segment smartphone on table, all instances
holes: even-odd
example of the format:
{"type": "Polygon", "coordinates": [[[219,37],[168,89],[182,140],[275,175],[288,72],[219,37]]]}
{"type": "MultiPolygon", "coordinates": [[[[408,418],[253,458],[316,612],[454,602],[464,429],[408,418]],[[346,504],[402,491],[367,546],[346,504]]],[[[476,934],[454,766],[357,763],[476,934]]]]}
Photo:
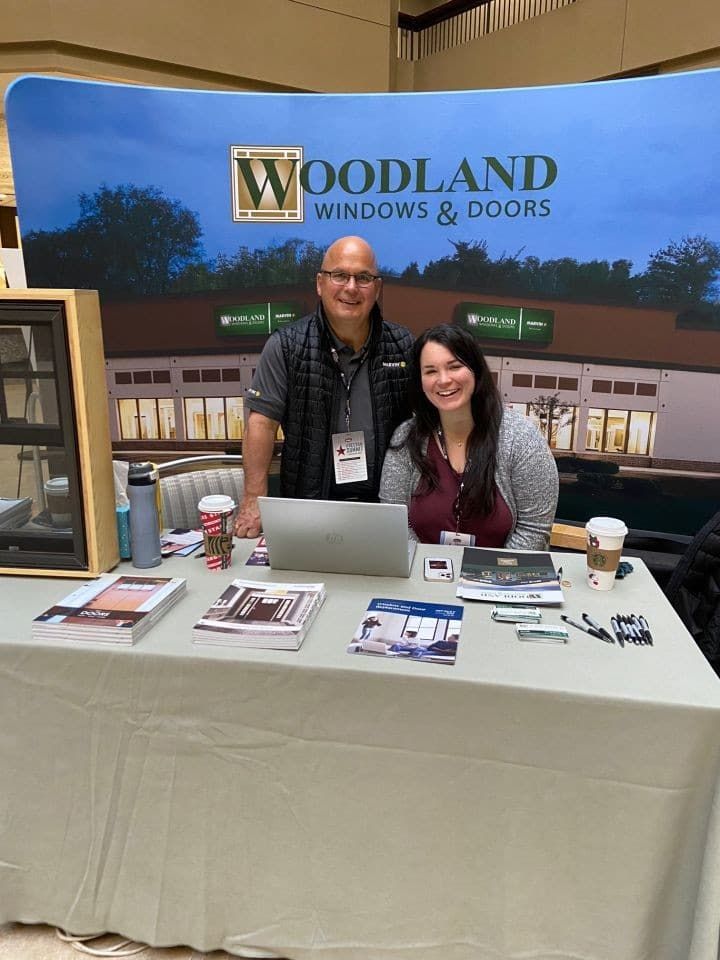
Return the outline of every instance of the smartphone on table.
{"type": "Polygon", "coordinates": [[[430,557],[424,558],[424,579],[427,581],[440,581],[451,582],[454,576],[452,560],[448,558],[430,557]]]}

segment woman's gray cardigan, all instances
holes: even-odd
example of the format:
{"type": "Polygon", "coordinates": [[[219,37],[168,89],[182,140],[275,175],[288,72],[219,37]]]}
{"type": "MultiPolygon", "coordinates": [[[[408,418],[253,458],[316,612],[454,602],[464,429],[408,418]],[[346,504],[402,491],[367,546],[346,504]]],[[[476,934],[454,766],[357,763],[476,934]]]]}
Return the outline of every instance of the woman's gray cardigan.
{"type": "MultiPolygon", "coordinates": [[[[512,515],[513,527],[505,544],[506,548],[545,550],[548,546],[558,498],[558,474],[554,459],[545,440],[530,420],[516,411],[504,408],[499,433],[496,460],[495,481],[512,515]]],[[[401,424],[394,433],[386,454],[381,478],[379,495],[382,502],[403,503],[410,507],[411,498],[420,480],[420,473],[412,462],[408,449],[404,444],[412,421],[408,420],[401,424]]]]}

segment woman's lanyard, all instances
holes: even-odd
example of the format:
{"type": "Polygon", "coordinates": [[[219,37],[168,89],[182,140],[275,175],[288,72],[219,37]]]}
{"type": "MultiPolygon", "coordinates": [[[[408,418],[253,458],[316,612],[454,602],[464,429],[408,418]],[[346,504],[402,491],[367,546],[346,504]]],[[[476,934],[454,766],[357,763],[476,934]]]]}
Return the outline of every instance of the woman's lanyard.
{"type": "MultiPolygon", "coordinates": [[[[462,499],[467,472],[471,462],[470,458],[466,457],[465,465],[458,481],[458,492],[452,507],[455,524],[455,533],[458,534],[462,516],[462,499]]],[[[446,445],[444,439],[443,431],[439,426],[435,432],[441,454],[455,476],[458,476],[450,462],[446,445]]]]}
{"type": "Polygon", "coordinates": [[[345,392],[345,420],[346,430],[349,432],[351,428],[351,414],[350,397],[352,384],[357,374],[360,370],[367,357],[367,348],[363,346],[359,362],[351,374],[349,378],[347,378],[339,357],[338,353],[334,345],[331,349],[332,358],[338,369],[339,373],[345,392]]]}

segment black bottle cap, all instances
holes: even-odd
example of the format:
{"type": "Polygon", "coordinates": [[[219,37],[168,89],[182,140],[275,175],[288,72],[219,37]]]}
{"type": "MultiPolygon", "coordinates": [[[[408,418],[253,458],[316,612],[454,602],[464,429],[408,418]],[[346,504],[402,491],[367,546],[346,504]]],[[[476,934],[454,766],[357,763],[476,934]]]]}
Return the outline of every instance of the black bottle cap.
{"type": "Polygon", "coordinates": [[[149,483],[155,481],[155,474],[153,465],[149,462],[135,462],[129,464],[128,475],[128,483],[149,483]]]}

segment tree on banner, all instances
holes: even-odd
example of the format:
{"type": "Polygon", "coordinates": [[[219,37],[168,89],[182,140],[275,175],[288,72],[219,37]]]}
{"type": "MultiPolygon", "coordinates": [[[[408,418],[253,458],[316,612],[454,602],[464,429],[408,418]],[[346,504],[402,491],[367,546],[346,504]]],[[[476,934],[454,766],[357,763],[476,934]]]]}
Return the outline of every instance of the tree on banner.
{"type": "Polygon", "coordinates": [[[157,188],[126,184],[111,188],[104,185],[92,195],[79,195],[80,216],[76,222],[65,228],[52,231],[32,231],[24,241],[24,256],[35,286],[77,287],[98,289],[105,297],[123,297],[166,293],[171,289],[176,278],[190,263],[199,261],[201,252],[200,238],[202,233],[198,216],[176,200],[169,199],[157,188]]]}

